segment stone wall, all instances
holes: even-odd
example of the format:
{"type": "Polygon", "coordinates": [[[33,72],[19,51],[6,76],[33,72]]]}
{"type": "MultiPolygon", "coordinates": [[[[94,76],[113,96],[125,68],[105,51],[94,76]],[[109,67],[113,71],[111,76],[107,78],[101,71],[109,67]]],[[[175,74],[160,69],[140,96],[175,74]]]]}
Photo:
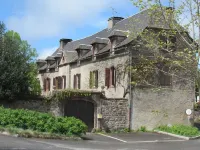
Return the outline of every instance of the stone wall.
{"type": "Polygon", "coordinates": [[[49,112],[50,108],[50,104],[46,103],[43,99],[27,99],[25,100],[19,100],[11,102],[1,101],[1,105],[5,107],[5,108],[20,109],[27,109],[41,112],[45,112],[45,113],[49,112]]]}
{"type": "Polygon", "coordinates": [[[194,94],[192,90],[191,92],[178,89],[174,90],[170,89],[164,89],[159,91],[155,91],[151,89],[138,89],[133,92],[132,103],[132,119],[131,123],[132,129],[136,130],[142,126],[146,126],[148,130],[149,129],[152,129],[159,126],[159,125],[176,124],[181,124],[190,125],[189,121],[188,123],[188,118],[185,112],[187,108],[188,109],[193,109],[193,103],[192,98],[194,94]]]}
{"type": "Polygon", "coordinates": [[[116,129],[127,128],[128,126],[128,100],[126,99],[103,99],[101,109],[103,118],[101,122],[101,127],[106,130],[111,130],[116,129]]]}

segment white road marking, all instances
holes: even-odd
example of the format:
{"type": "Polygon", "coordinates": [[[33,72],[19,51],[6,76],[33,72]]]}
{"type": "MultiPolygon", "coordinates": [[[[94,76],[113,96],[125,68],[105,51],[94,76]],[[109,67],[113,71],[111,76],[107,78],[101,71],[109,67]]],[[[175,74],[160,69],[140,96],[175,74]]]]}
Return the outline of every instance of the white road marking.
{"type": "Polygon", "coordinates": [[[103,134],[101,133],[97,133],[100,135],[110,138],[123,142],[126,143],[128,142],[114,137],[103,134]]]}
{"type": "Polygon", "coordinates": [[[130,143],[151,143],[164,142],[176,142],[187,141],[185,140],[155,140],[153,141],[139,141],[127,142],[130,143]]]}

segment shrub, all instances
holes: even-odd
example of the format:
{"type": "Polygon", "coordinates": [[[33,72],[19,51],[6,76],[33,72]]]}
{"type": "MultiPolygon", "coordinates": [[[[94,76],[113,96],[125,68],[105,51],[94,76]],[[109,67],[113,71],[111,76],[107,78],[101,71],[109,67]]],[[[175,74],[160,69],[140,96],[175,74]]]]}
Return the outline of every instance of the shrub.
{"type": "Polygon", "coordinates": [[[5,127],[11,127],[16,128],[29,129],[35,131],[43,132],[47,132],[59,134],[63,134],[69,136],[73,136],[73,135],[77,136],[81,136],[83,134],[87,131],[87,126],[80,120],[73,117],[55,117],[50,114],[46,113],[42,113],[34,111],[27,110],[21,109],[11,110],[13,109],[6,109],[2,107],[0,107],[0,126],[5,127]]]}
{"type": "Polygon", "coordinates": [[[198,128],[190,126],[180,125],[174,125],[170,127],[166,125],[162,126],[159,126],[158,128],[159,130],[167,132],[176,134],[186,136],[192,137],[190,136],[196,136],[200,134],[200,133],[198,129],[198,128]]]}
{"type": "Polygon", "coordinates": [[[147,131],[145,126],[141,126],[139,130],[139,131],[144,132],[146,132],[147,131]]]}

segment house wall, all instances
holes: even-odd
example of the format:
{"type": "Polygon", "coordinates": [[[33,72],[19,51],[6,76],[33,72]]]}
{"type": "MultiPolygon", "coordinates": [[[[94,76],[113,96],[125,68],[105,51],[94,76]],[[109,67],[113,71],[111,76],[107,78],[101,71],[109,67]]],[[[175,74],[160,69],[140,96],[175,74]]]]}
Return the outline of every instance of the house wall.
{"type": "Polygon", "coordinates": [[[50,82],[51,87],[50,88],[50,92],[54,91],[53,90],[53,78],[60,76],[63,77],[61,76],[66,76],[66,88],[67,88],[71,87],[68,85],[70,84],[69,81],[69,76],[70,78],[69,73],[69,65],[65,65],[67,66],[63,66],[59,68],[59,71],[53,72],[47,72],[43,74],[38,74],[38,79],[40,80],[40,84],[42,88],[42,95],[48,95],[49,93],[44,91],[43,88],[43,80],[46,78],[50,78],[51,80],[51,84],[50,82]]]}
{"type": "Polygon", "coordinates": [[[131,125],[132,129],[136,130],[142,126],[146,126],[148,130],[149,129],[155,129],[153,128],[160,126],[158,125],[176,124],[180,124],[191,125],[186,114],[186,109],[190,109],[193,110],[193,105],[195,92],[193,84],[188,80],[189,81],[182,81],[184,80],[179,78],[173,77],[172,87],[160,88],[160,90],[155,89],[143,88],[138,88],[133,90],[132,93],[132,118],[131,125]]]}
{"type": "MultiPolygon", "coordinates": [[[[81,62],[81,66],[79,67],[75,64],[71,66],[71,88],[73,88],[73,76],[80,73],[81,75],[81,89],[85,90],[90,89],[89,86],[90,71],[93,71],[98,70],[98,91],[101,91],[101,87],[104,86],[105,86],[105,68],[109,68],[113,66],[114,66],[116,69],[119,64],[123,64],[127,61],[129,57],[126,55],[120,55],[117,57],[111,57],[107,59],[104,59],[100,61],[96,61],[92,62],[92,59],[89,63],[87,62],[81,62]]],[[[118,81],[116,87],[111,87],[109,88],[105,87],[104,89],[106,98],[123,98],[124,90],[123,85],[126,89],[127,85],[127,82],[128,78],[126,74],[124,78],[120,78],[120,79],[119,83],[118,81]]]]}

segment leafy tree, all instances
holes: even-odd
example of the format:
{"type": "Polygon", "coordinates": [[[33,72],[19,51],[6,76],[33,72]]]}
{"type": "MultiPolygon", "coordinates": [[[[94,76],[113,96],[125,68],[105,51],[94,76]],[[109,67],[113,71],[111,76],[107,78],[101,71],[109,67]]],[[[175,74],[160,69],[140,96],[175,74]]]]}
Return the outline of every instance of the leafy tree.
{"type": "Polygon", "coordinates": [[[20,35],[17,33],[13,31],[6,31],[4,23],[0,23],[0,98],[3,99],[12,99],[16,98],[19,94],[30,94],[30,92],[35,93],[40,91],[36,77],[37,73],[36,67],[34,62],[37,55],[35,49],[31,48],[27,41],[25,41],[21,40],[20,35]]]}
{"type": "MultiPolygon", "coordinates": [[[[172,78],[176,78],[178,82],[185,83],[189,85],[195,86],[195,81],[198,77],[197,70],[197,64],[199,59],[197,59],[196,54],[198,46],[195,41],[195,37],[191,38],[189,34],[190,33],[189,28],[190,26],[195,25],[194,29],[199,26],[198,19],[199,15],[197,11],[191,18],[190,16],[186,24],[181,23],[181,18],[185,11],[189,9],[189,6],[185,5],[182,3],[177,6],[174,2],[179,2],[174,0],[164,1],[171,7],[163,7],[164,3],[159,0],[132,0],[133,4],[145,13],[148,8],[148,15],[150,19],[150,23],[149,28],[135,30],[138,26],[140,20],[133,20],[133,22],[137,22],[135,28],[133,23],[132,29],[129,36],[136,37],[135,41],[131,44],[133,51],[130,52],[131,56],[131,61],[127,66],[127,71],[130,72],[132,78],[131,82],[134,87],[141,86],[148,86],[156,88],[163,88],[162,83],[159,79],[160,75],[168,76],[172,78]],[[176,6],[176,9],[172,8],[176,6]],[[157,28],[154,28],[156,24],[157,28]]],[[[182,0],[182,2],[188,2],[191,0],[182,0]]],[[[195,5],[196,3],[194,1],[194,7],[195,5]]]]}

